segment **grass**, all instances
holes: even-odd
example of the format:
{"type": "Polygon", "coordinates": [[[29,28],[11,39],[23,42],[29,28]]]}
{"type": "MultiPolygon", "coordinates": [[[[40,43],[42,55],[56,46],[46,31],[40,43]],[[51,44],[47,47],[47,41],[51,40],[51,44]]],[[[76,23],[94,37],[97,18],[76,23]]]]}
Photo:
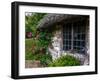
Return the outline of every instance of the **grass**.
{"type": "Polygon", "coordinates": [[[33,39],[26,39],[25,42],[25,58],[26,60],[30,60],[34,59],[34,55],[32,53],[32,47],[34,43],[33,39]]]}

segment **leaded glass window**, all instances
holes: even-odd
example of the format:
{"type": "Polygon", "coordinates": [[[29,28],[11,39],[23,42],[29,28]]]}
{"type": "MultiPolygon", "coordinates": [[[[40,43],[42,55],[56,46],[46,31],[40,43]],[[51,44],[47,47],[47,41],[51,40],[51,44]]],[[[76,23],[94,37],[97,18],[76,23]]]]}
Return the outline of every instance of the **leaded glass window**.
{"type": "Polygon", "coordinates": [[[79,53],[85,53],[85,44],[86,32],[85,34],[86,27],[84,22],[76,22],[74,23],[68,23],[63,25],[63,50],[67,51],[72,50],[74,50],[78,52],[79,53]]]}

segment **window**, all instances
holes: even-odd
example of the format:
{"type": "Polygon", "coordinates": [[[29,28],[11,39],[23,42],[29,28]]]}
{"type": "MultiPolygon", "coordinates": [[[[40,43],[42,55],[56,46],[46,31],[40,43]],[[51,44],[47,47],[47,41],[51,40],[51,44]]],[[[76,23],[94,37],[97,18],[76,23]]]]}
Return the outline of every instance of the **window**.
{"type": "Polygon", "coordinates": [[[79,53],[85,53],[85,39],[86,35],[85,30],[86,27],[84,23],[80,22],[76,22],[74,23],[68,23],[63,25],[63,50],[67,51],[72,50],[74,50],[79,53]]]}
{"type": "Polygon", "coordinates": [[[66,24],[65,26],[64,24],[63,31],[63,38],[64,36],[63,43],[64,43],[63,46],[64,50],[70,50],[71,48],[71,27],[70,29],[71,25],[72,24],[66,24]],[[66,26],[67,26],[67,27],[66,28],[66,26]]]}

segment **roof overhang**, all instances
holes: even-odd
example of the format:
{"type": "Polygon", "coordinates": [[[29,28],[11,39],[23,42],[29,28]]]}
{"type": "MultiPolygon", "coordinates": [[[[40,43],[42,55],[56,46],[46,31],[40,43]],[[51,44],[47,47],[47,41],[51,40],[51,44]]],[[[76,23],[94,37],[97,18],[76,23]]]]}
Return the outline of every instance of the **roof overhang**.
{"type": "Polygon", "coordinates": [[[82,19],[83,16],[81,15],[75,15],[61,14],[54,14],[50,13],[46,15],[45,15],[43,19],[42,18],[38,24],[37,28],[41,29],[42,28],[47,28],[55,24],[56,23],[62,22],[62,21],[66,20],[67,21],[71,19],[76,19],[74,18],[78,19],[82,19]]]}

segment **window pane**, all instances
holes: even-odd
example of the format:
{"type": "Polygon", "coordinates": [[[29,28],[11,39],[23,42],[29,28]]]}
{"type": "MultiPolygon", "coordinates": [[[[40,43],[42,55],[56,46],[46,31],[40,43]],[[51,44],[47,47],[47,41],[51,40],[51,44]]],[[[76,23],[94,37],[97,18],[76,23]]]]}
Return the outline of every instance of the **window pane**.
{"type": "Polygon", "coordinates": [[[71,39],[71,34],[69,34],[69,39],[71,39]]]}
{"type": "Polygon", "coordinates": [[[81,37],[82,40],[85,40],[85,34],[82,34],[81,37]]]}
{"type": "Polygon", "coordinates": [[[80,41],[77,41],[77,45],[75,46],[80,46],[80,41]]]}
{"type": "Polygon", "coordinates": [[[81,53],[82,51],[82,53],[86,50],[82,49],[85,48],[85,28],[83,24],[84,23],[80,21],[78,22],[73,24],[73,32],[74,30],[73,37],[74,37],[73,40],[73,48],[76,50],[78,50],[76,51],[81,53]]]}
{"type": "Polygon", "coordinates": [[[75,40],[73,44],[74,44],[75,47],[76,45],[76,41],[75,40]]]}
{"type": "Polygon", "coordinates": [[[69,41],[69,45],[71,45],[71,41],[69,41]]]}
{"type": "Polygon", "coordinates": [[[70,44],[69,49],[71,49],[71,45],[70,44]]]}
{"type": "Polygon", "coordinates": [[[68,50],[69,49],[67,45],[65,48],[67,49],[64,50],[68,50]]]}
{"type": "Polygon", "coordinates": [[[85,41],[81,41],[80,44],[82,47],[85,47],[85,41]]]}

